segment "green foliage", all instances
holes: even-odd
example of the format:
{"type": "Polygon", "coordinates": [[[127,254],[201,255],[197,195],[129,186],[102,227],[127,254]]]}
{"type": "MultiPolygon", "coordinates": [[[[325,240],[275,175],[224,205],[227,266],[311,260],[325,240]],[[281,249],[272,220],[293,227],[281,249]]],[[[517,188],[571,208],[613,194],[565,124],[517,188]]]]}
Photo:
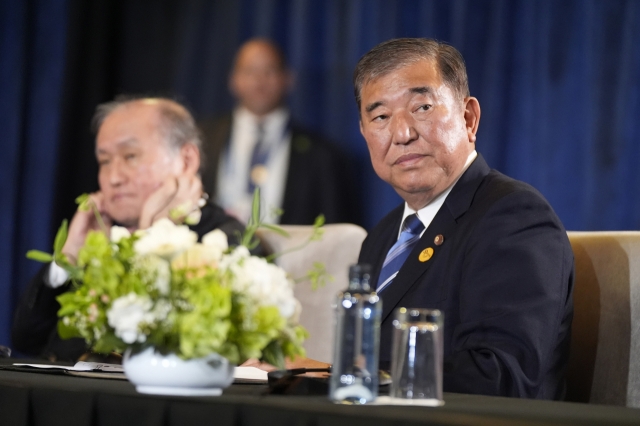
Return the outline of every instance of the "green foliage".
{"type": "Polygon", "coordinates": [[[285,369],[285,357],[284,352],[281,345],[277,341],[273,341],[263,351],[264,355],[263,357],[264,361],[281,369],[285,369]]]}
{"type": "Polygon", "coordinates": [[[66,257],[62,252],[62,249],[66,241],[68,232],[68,221],[64,219],[56,234],[54,241],[54,247],[53,254],[51,254],[37,250],[29,250],[26,255],[27,258],[38,261],[38,262],[49,263],[55,260],[60,265],[68,263],[66,257]]]}
{"type": "Polygon", "coordinates": [[[260,188],[256,187],[254,191],[252,203],[252,213],[245,228],[245,232],[241,236],[241,244],[251,250],[258,246],[259,240],[254,236],[258,229],[268,229],[281,235],[289,238],[289,234],[282,228],[276,225],[265,223],[263,217],[261,217],[260,202],[260,188]]]}
{"type": "Polygon", "coordinates": [[[90,195],[86,193],[83,193],[75,199],[76,204],[78,204],[78,210],[85,212],[89,211],[91,208],[90,204],[91,200],[90,195]]]}
{"type": "Polygon", "coordinates": [[[69,325],[67,325],[60,320],[57,325],[58,335],[63,339],[68,339],[76,337],[82,338],[83,337],[79,332],[77,327],[69,325]]]}
{"type": "Polygon", "coordinates": [[[275,225],[266,223],[262,223],[261,226],[262,228],[270,230],[284,237],[288,237],[290,236],[282,227],[275,225]]]}
{"type": "Polygon", "coordinates": [[[325,287],[326,283],[334,280],[333,276],[329,275],[323,262],[314,262],[312,269],[307,272],[305,279],[309,280],[312,286],[312,289],[315,290],[320,287],[325,287]]]}
{"type": "MultiPolygon", "coordinates": [[[[315,219],[312,231],[310,237],[301,244],[284,251],[277,253],[272,254],[266,258],[270,261],[272,261],[279,257],[292,252],[298,251],[304,248],[312,242],[321,240],[324,234],[324,230],[323,228],[325,221],[324,215],[321,214],[315,219]]],[[[262,227],[278,232],[275,228],[279,228],[284,234],[277,232],[281,235],[288,237],[289,235],[283,229],[278,227],[274,225],[262,224],[262,227]]]]}
{"type": "Polygon", "coordinates": [[[85,244],[78,253],[77,268],[82,273],[76,290],[61,294],[57,299],[60,304],[58,330],[61,338],[82,337],[98,352],[123,351],[128,346],[138,347],[151,344],[163,352],[173,352],[186,359],[202,357],[215,352],[227,357],[232,363],[240,363],[249,358],[265,358],[275,362],[284,358],[274,356],[300,353],[303,339],[287,323],[275,306],[255,306],[243,295],[232,290],[234,277],[232,273],[211,267],[173,269],[170,274],[169,293],[164,295],[155,283],[160,277],[160,263],[167,261],[153,255],[136,255],[135,248],[137,233],[112,244],[103,232],[93,231],[88,234],[85,244]],[[109,322],[108,313],[114,301],[130,294],[138,295],[152,301],[151,313],[163,306],[171,306],[164,317],[139,324],[141,331],[146,337],[145,342],[126,345],[109,322]]]}
{"type": "MultiPolygon", "coordinates": [[[[245,231],[241,238],[242,244],[251,249],[255,248],[260,243],[255,236],[256,231],[261,228],[269,230],[288,239],[289,235],[282,227],[272,224],[264,223],[260,213],[260,189],[256,188],[253,195],[252,208],[252,214],[245,231]]],[[[314,222],[312,232],[309,238],[301,244],[284,251],[267,256],[267,260],[272,262],[277,258],[288,253],[298,251],[304,248],[312,242],[321,240],[324,234],[325,217],[322,215],[317,216],[314,222]]],[[[324,264],[320,262],[314,262],[313,267],[304,277],[297,278],[295,282],[309,280],[314,290],[327,284],[326,283],[334,280],[333,276],[329,275],[324,264]]]]}
{"type": "Polygon", "coordinates": [[[84,193],[79,196],[75,199],[76,204],[78,204],[78,210],[84,212],[93,211],[94,215],[99,226],[102,231],[106,234],[108,234],[108,230],[104,222],[96,205],[91,198],[89,194],[84,193]]]}
{"type": "Polygon", "coordinates": [[[185,286],[182,295],[191,308],[191,310],[175,317],[180,338],[180,353],[186,358],[193,358],[205,356],[213,352],[220,352],[227,338],[231,324],[229,317],[232,309],[232,293],[230,289],[222,285],[219,274],[212,270],[201,278],[194,278],[184,281],[185,286]]]}
{"type": "MultiPolygon", "coordinates": [[[[307,335],[306,331],[290,318],[284,318],[278,307],[263,303],[254,295],[250,297],[238,283],[238,273],[251,277],[250,271],[242,270],[243,260],[234,260],[240,272],[230,267],[221,268],[218,263],[194,264],[173,262],[152,253],[141,254],[136,251],[136,242],[143,237],[144,232],[120,238],[117,242],[111,241],[95,205],[86,193],[76,199],[81,211],[93,210],[103,230],[89,232],[73,266],[62,252],[68,233],[68,223],[64,220],[55,238],[53,255],[32,249],[26,257],[43,262],[55,262],[69,272],[72,282],[71,290],[58,296],[59,308],[58,334],[63,338],[81,337],[97,352],[122,352],[128,347],[138,350],[151,345],[164,354],[172,352],[185,359],[202,357],[214,352],[226,357],[233,363],[240,363],[249,358],[261,359],[283,368],[285,358],[304,355],[302,344],[307,335]]],[[[260,194],[256,189],[251,219],[242,238],[243,245],[250,248],[259,243],[254,234],[261,227],[284,236],[289,236],[281,227],[261,222],[259,201],[260,194]]],[[[308,276],[316,286],[327,275],[324,266],[318,262],[308,276]]],[[[321,238],[324,219],[321,215],[316,221],[312,237],[305,244],[321,238]]],[[[290,281],[273,278],[277,285],[290,285],[290,281]]],[[[259,260],[259,265],[274,267],[259,260]]],[[[274,277],[285,276],[276,271],[274,277]]]]}
{"type": "Polygon", "coordinates": [[[62,223],[61,226],[57,232],[54,241],[54,254],[56,257],[60,256],[68,235],[68,222],[65,218],[62,223]]]}
{"type": "Polygon", "coordinates": [[[49,263],[53,261],[54,259],[53,255],[52,255],[48,253],[37,250],[29,250],[26,255],[27,258],[40,262],[45,263],[49,263]]]}

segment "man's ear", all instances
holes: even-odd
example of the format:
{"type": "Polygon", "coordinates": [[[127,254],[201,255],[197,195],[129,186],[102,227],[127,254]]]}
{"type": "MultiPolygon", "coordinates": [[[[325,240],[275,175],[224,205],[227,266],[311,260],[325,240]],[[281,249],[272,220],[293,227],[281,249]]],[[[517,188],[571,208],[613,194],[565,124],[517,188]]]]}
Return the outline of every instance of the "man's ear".
{"type": "Polygon", "coordinates": [[[180,149],[180,155],[182,163],[182,172],[186,175],[194,176],[198,173],[200,166],[200,152],[198,148],[195,144],[191,143],[185,143],[180,149]]]}
{"type": "Polygon", "coordinates": [[[476,97],[466,97],[463,102],[464,102],[464,116],[468,138],[470,143],[475,143],[477,130],[478,130],[481,113],[480,105],[476,97]]]}

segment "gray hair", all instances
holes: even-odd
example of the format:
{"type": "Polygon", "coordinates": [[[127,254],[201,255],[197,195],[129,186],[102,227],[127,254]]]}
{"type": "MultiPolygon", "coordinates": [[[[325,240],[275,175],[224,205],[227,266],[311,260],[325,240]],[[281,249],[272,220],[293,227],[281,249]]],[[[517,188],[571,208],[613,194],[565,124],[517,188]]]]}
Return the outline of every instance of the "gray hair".
{"type": "Polygon", "coordinates": [[[361,90],[364,85],[391,72],[425,59],[434,60],[444,83],[454,92],[458,98],[462,99],[469,96],[468,79],[464,60],[459,51],[452,46],[433,39],[421,38],[399,38],[386,41],[374,47],[360,59],[355,69],[353,78],[355,99],[360,111],[361,105],[361,90]]]}
{"type": "Polygon", "coordinates": [[[169,148],[177,153],[185,144],[190,143],[194,144],[202,154],[202,141],[200,133],[193,117],[185,107],[176,101],[166,98],[142,97],[118,96],[112,101],[104,103],[98,105],[92,119],[92,130],[97,133],[100,127],[108,116],[118,108],[137,102],[144,101],[156,101],[161,123],[161,130],[169,148]]]}

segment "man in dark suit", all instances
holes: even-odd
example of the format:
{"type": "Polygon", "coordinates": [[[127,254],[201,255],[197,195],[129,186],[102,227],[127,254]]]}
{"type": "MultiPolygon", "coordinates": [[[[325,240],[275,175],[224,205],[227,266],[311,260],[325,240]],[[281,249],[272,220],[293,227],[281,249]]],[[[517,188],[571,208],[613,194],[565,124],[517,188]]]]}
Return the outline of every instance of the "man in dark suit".
{"type": "Polygon", "coordinates": [[[479,100],[470,96],[463,58],[455,48],[430,39],[396,39],[380,44],[360,59],[354,75],[356,98],[360,113],[360,127],[368,146],[375,172],[393,187],[405,201],[379,223],[363,243],[359,261],[373,265],[372,279],[383,302],[380,357],[382,365],[389,364],[394,311],[399,307],[440,309],[444,314],[444,391],[536,398],[558,399],[563,396],[572,315],[573,255],[565,230],[549,204],[535,188],[490,169],[474,148],[480,116],[479,100]]]}
{"type": "Polygon", "coordinates": [[[354,199],[349,176],[350,169],[343,154],[333,145],[292,123],[291,115],[285,104],[285,97],[291,86],[291,76],[282,53],[278,47],[268,40],[254,39],[245,43],[238,51],[228,85],[239,103],[233,113],[199,122],[203,135],[206,166],[203,172],[203,185],[219,204],[242,221],[249,218],[253,190],[258,185],[262,191],[263,211],[269,213],[275,210],[283,210],[283,216],[271,215],[266,220],[286,224],[312,224],[317,216],[323,213],[327,222],[354,222],[354,199]]]}
{"type": "MultiPolygon", "coordinates": [[[[198,173],[200,165],[200,141],[197,128],[191,115],[182,105],[167,99],[150,98],[144,99],[118,100],[100,105],[94,118],[97,133],[96,142],[96,154],[99,165],[99,192],[90,195],[106,227],[116,224],[126,227],[131,231],[147,228],[156,220],[168,217],[171,211],[178,208],[190,217],[191,228],[200,237],[214,229],[222,229],[232,243],[244,228],[238,221],[228,215],[219,207],[202,198],[202,186],[198,173]]],[[[52,262],[44,266],[30,282],[17,307],[12,328],[13,349],[26,354],[56,360],[74,361],[88,349],[83,339],[61,340],[57,333],[57,311],[61,308],[55,297],[70,289],[67,272],[52,262]]],[[[71,221],[67,239],[62,251],[71,262],[75,261],[89,231],[102,229],[93,212],[78,210],[71,221]]]]}

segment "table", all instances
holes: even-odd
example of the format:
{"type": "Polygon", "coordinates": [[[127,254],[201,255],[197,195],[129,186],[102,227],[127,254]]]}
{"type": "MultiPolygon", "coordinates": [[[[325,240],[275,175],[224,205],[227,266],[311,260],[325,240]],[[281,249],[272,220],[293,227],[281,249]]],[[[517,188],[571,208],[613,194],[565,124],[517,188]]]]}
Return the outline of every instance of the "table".
{"type": "Polygon", "coordinates": [[[219,397],[179,397],[153,396],[138,394],[129,382],[120,380],[94,379],[61,375],[0,370],[0,426],[76,425],[125,426],[169,426],[178,425],[263,426],[267,425],[298,426],[455,425],[545,425],[576,424],[599,425],[640,425],[640,409],[561,402],[528,400],[448,393],[444,394],[445,406],[436,408],[397,406],[349,406],[333,404],[323,396],[291,396],[265,395],[267,385],[233,385],[219,397]]]}

